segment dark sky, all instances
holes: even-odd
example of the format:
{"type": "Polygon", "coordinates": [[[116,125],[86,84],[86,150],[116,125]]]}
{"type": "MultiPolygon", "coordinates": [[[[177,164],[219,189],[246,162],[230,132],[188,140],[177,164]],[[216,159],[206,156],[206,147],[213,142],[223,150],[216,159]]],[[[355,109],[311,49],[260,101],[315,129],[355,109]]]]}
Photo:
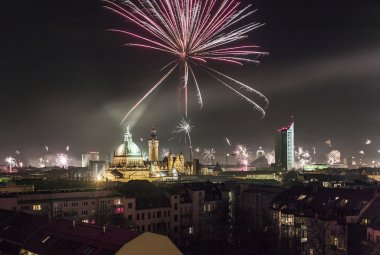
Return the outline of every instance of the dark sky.
{"type": "MultiPolygon", "coordinates": [[[[228,137],[233,145],[237,143],[247,144],[253,152],[260,145],[268,150],[273,148],[274,141],[273,134],[275,129],[287,123],[291,115],[295,116],[296,144],[310,149],[315,145],[320,159],[331,149],[323,143],[331,138],[334,149],[341,150],[344,156],[358,156],[358,150],[364,150],[368,159],[380,158],[376,150],[380,148],[380,2],[363,0],[321,0],[315,1],[293,0],[259,0],[250,2],[259,10],[251,19],[266,25],[250,33],[247,41],[260,45],[262,50],[270,52],[269,56],[263,57],[259,66],[247,65],[243,67],[212,65],[259,90],[269,98],[270,104],[264,119],[241,99],[199,71],[199,79],[206,106],[202,111],[195,103],[194,90],[191,94],[189,117],[194,128],[192,135],[193,144],[202,148],[213,147],[221,154],[229,149],[223,137],[228,137]],[[366,138],[373,140],[371,145],[364,145],[366,138]]],[[[105,155],[122,140],[124,129],[119,123],[123,116],[130,108],[161,76],[160,68],[168,62],[169,58],[153,51],[122,47],[129,39],[104,30],[111,28],[131,28],[129,24],[102,8],[102,2],[95,0],[0,0],[0,117],[0,159],[12,155],[24,160],[44,155],[44,145],[50,146],[50,153],[60,152],[70,144],[72,157],[79,158],[80,153],[90,150],[98,150],[105,155]],[[14,155],[14,150],[20,150],[21,155],[14,155]]],[[[185,150],[184,144],[176,139],[167,141],[173,136],[171,132],[182,115],[177,97],[178,78],[174,77],[166,82],[129,120],[136,142],[145,151],[146,145],[140,142],[140,137],[147,138],[153,123],[158,128],[162,146],[170,148],[174,151],[185,150]]]]}

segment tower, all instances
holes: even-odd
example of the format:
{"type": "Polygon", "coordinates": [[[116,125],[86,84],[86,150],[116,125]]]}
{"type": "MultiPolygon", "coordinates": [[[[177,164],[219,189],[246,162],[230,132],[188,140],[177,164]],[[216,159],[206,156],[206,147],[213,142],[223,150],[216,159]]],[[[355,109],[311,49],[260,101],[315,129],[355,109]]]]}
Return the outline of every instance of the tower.
{"type": "Polygon", "coordinates": [[[283,169],[288,171],[294,168],[294,121],[293,121],[286,127],[284,127],[278,130],[277,131],[275,141],[275,161],[277,166],[283,169]]]}
{"type": "Polygon", "coordinates": [[[151,136],[149,140],[148,139],[149,153],[148,160],[151,161],[155,162],[159,160],[158,156],[159,154],[159,140],[157,137],[157,130],[154,126],[151,131],[151,136]]]}

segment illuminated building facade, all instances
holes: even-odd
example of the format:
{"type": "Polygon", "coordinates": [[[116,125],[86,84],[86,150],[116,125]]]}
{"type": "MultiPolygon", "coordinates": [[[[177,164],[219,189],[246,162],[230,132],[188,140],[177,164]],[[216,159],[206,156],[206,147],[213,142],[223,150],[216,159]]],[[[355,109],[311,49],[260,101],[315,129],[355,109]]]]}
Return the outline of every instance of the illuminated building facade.
{"type": "Polygon", "coordinates": [[[284,127],[278,130],[277,131],[275,141],[275,155],[276,165],[281,168],[287,171],[294,169],[295,164],[294,153],[294,123],[293,121],[286,127],[284,127]]]}

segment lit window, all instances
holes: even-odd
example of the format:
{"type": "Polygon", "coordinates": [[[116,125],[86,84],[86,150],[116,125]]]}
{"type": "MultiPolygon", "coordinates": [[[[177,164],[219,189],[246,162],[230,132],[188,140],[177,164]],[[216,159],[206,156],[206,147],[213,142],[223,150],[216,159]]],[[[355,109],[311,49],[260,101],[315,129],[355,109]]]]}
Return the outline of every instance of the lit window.
{"type": "Polygon", "coordinates": [[[40,211],[42,209],[41,206],[42,205],[33,205],[33,210],[36,211],[40,211]]]}
{"type": "Polygon", "coordinates": [[[191,234],[195,233],[194,232],[193,227],[189,227],[188,233],[191,234]]]}
{"type": "Polygon", "coordinates": [[[339,198],[340,197],[335,197],[335,200],[338,200],[339,198]]]}

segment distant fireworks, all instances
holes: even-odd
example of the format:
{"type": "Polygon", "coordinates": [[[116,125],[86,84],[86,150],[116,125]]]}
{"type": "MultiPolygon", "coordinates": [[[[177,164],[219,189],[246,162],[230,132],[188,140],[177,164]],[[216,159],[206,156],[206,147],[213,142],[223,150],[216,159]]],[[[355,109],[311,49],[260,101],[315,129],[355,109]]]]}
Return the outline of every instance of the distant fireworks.
{"type": "Polygon", "coordinates": [[[49,147],[47,146],[45,146],[45,150],[48,152],[49,151],[49,147]]]}
{"type": "Polygon", "coordinates": [[[66,146],[66,151],[69,151],[70,150],[70,146],[66,146]]]}
{"type": "Polygon", "coordinates": [[[360,149],[359,154],[364,155],[365,155],[365,153],[362,149],[361,151],[360,149]]]}
{"type": "Polygon", "coordinates": [[[177,134],[184,134],[185,136],[185,144],[187,139],[189,140],[190,145],[192,144],[191,141],[191,137],[190,135],[193,127],[191,126],[190,121],[187,121],[183,118],[181,118],[180,122],[175,126],[175,130],[172,131],[172,133],[177,134]]]}
{"type": "Polygon", "coordinates": [[[329,164],[334,165],[332,164],[337,164],[341,162],[341,155],[340,151],[336,150],[332,150],[334,151],[329,152],[327,156],[327,160],[329,164]]]}
{"type": "Polygon", "coordinates": [[[142,30],[142,33],[119,29],[109,30],[122,34],[131,38],[135,41],[126,45],[163,52],[175,58],[162,69],[170,69],[131,109],[124,118],[121,123],[154,91],[159,87],[174,70],[178,68],[181,74],[181,89],[184,90],[185,113],[187,117],[188,103],[188,86],[191,79],[194,83],[198,102],[203,108],[203,100],[194,69],[200,68],[223,85],[238,95],[250,104],[264,116],[268,101],[262,94],[249,86],[226,75],[208,66],[208,61],[216,61],[241,65],[245,63],[259,63],[257,58],[265,53],[258,51],[258,45],[245,45],[231,46],[233,42],[244,40],[249,32],[261,26],[259,23],[250,23],[240,26],[236,25],[256,11],[250,9],[250,5],[240,8],[241,3],[235,0],[220,0],[217,5],[215,0],[210,1],[192,0],[159,1],[147,0],[142,1],[120,0],[123,5],[119,5],[109,0],[103,0],[106,4],[105,8],[115,13],[127,21],[132,23],[142,30]],[[251,94],[258,96],[264,100],[265,106],[260,106],[251,98],[247,96],[251,94]]]}
{"type": "Polygon", "coordinates": [[[225,137],[226,141],[229,146],[231,146],[231,144],[229,138],[225,137]]]}
{"type": "Polygon", "coordinates": [[[213,164],[214,164],[215,156],[216,153],[214,148],[208,148],[210,149],[205,149],[203,150],[203,154],[202,154],[204,159],[209,161],[213,164]]]}
{"type": "Polygon", "coordinates": [[[5,157],[5,162],[7,162],[8,166],[13,167],[17,167],[18,165],[16,159],[10,156],[6,158],[5,157]]]}
{"type": "Polygon", "coordinates": [[[297,148],[299,149],[295,151],[295,153],[297,168],[302,169],[306,164],[310,164],[312,159],[310,154],[308,150],[304,150],[301,146],[297,148]]]}
{"type": "Polygon", "coordinates": [[[63,168],[67,168],[69,165],[70,159],[67,154],[63,153],[58,153],[56,157],[56,166],[62,167],[63,168]]]}
{"type": "Polygon", "coordinates": [[[195,150],[196,153],[199,153],[200,152],[200,148],[198,147],[196,147],[195,150]]]}
{"type": "Polygon", "coordinates": [[[170,153],[170,150],[166,148],[162,148],[161,153],[162,158],[168,157],[170,153]]]}
{"type": "Polygon", "coordinates": [[[330,147],[332,147],[332,143],[331,139],[329,139],[325,141],[325,144],[329,146],[330,147]]]}
{"type": "Polygon", "coordinates": [[[249,152],[247,147],[241,144],[237,144],[233,153],[236,159],[240,161],[247,160],[250,156],[250,152],[249,152]]]}
{"type": "Polygon", "coordinates": [[[367,139],[365,143],[367,145],[369,145],[373,142],[369,139],[367,139]]]}

